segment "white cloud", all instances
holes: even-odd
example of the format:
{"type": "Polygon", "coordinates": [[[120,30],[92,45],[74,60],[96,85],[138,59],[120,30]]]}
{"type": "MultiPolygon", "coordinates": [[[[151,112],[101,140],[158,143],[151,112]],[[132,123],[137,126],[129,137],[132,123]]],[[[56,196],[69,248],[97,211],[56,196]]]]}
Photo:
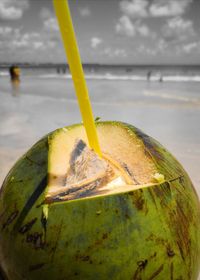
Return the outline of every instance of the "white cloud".
{"type": "Polygon", "coordinates": [[[13,41],[17,41],[15,42],[21,41],[21,30],[18,28],[13,28],[9,26],[2,26],[0,27],[1,45],[1,49],[5,50],[5,51],[12,48],[12,45],[13,41]]]}
{"type": "Polygon", "coordinates": [[[12,49],[13,48],[16,49],[16,48],[20,48],[27,47],[29,46],[29,42],[25,40],[20,40],[20,41],[13,39],[15,40],[12,40],[10,45],[12,49]]]}
{"type": "Polygon", "coordinates": [[[39,14],[41,19],[46,20],[44,19],[48,19],[52,17],[52,13],[48,8],[45,7],[41,8],[41,9],[39,14]]]}
{"type": "Polygon", "coordinates": [[[174,17],[168,19],[167,23],[161,28],[165,38],[172,41],[178,38],[182,40],[185,37],[194,33],[192,21],[188,20],[183,20],[180,15],[184,14],[186,10],[192,2],[194,0],[151,0],[153,1],[145,0],[121,0],[119,3],[119,8],[122,13],[116,24],[115,29],[118,34],[125,35],[129,37],[134,37],[135,35],[139,35],[142,37],[148,37],[155,38],[159,36],[149,28],[145,21],[147,19],[158,17],[174,17]]]}
{"type": "Polygon", "coordinates": [[[190,20],[183,19],[183,18],[179,16],[177,17],[171,18],[167,20],[166,24],[163,26],[162,31],[163,37],[168,41],[181,41],[186,39],[190,37],[195,34],[193,27],[193,22],[190,20]]]}
{"type": "Polygon", "coordinates": [[[45,49],[45,47],[44,42],[40,41],[35,41],[33,44],[34,49],[39,50],[40,50],[43,49],[41,50],[45,49]]]}
{"type": "Polygon", "coordinates": [[[185,44],[183,47],[183,51],[186,53],[190,53],[195,49],[200,46],[199,45],[197,42],[191,42],[193,43],[185,44]]]}
{"type": "Polygon", "coordinates": [[[119,4],[121,12],[126,15],[132,18],[138,18],[153,17],[172,16],[176,16],[184,14],[186,10],[192,2],[194,0],[153,0],[151,4],[150,1],[146,0],[121,0],[119,4]]]}
{"type": "Polygon", "coordinates": [[[194,41],[190,43],[185,43],[179,44],[175,46],[175,50],[177,55],[187,55],[192,56],[194,54],[200,53],[200,41],[194,41]]]}
{"type": "Polygon", "coordinates": [[[0,19],[9,20],[15,20],[20,19],[23,15],[24,11],[28,9],[29,7],[29,1],[27,0],[1,0],[0,3],[0,19]]]}
{"type": "Polygon", "coordinates": [[[155,38],[156,34],[150,30],[148,26],[144,23],[144,19],[145,19],[150,16],[148,11],[149,7],[149,1],[147,0],[122,0],[119,4],[122,14],[115,26],[116,31],[118,34],[125,35],[129,37],[134,37],[135,35],[139,35],[142,37],[150,37],[155,38]]]}
{"type": "Polygon", "coordinates": [[[155,56],[157,54],[157,50],[153,48],[149,48],[148,46],[142,44],[138,46],[137,51],[143,55],[148,55],[155,56]]]}
{"type": "Polygon", "coordinates": [[[132,1],[127,0],[123,0],[118,4],[120,5],[120,9],[124,14],[134,18],[146,17],[147,15],[147,11],[148,1],[146,0],[130,0],[132,1]]]}
{"type": "Polygon", "coordinates": [[[129,37],[133,37],[138,34],[143,37],[154,36],[153,32],[151,32],[147,25],[143,24],[140,19],[133,22],[128,16],[124,15],[118,20],[118,21],[115,28],[116,28],[116,32],[122,35],[125,35],[129,37]]]}
{"type": "Polygon", "coordinates": [[[179,29],[184,30],[192,27],[192,23],[193,24],[191,20],[184,20],[183,18],[179,17],[174,17],[176,18],[172,18],[167,21],[167,24],[168,28],[172,29],[176,28],[175,29],[179,28],[177,29],[181,30],[179,29]]]}
{"type": "Polygon", "coordinates": [[[167,49],[168,45],[166,41],[162,38],[160,38],[157,43],[156,45],[157,49],[159,52],[163,52],[167,49]]]}
{"type": "Polygon", "coordinates": [[[114,56],[118,56],[119,58],[119,56],[124,57],[128,56],[127,55],[126,51],[123,49],[121,49],[117,48],[116,50],[115,48],[113,54],[114,52],[114,56]]]}
{"type": "Polygon", "coordinates": [[[92,37],[91,40],[91,46],[92,48],[96,48],[102,43],[102,39],[98,37],[92,37]]]}
{"type": "Polygon", "coordinates": [[[111,53],[112,55],[112,51],[110,47],[106,47],[108,48],[105,48],[103,52],[105,55],[109,55],[109,57],[111,53]]]}
{"type": "Polygon", "coordinates": [[[106,47],[103,51],[103,55],[109,56],[110,58],[119,57],[126,57],[127,55],[126,51],[124,49],[118,48],[113,48],[113,49],[110,47],[106,47]]]}
{"type": "Polygon", "coordinates": [[[50,41],[46,41],[46,44],[48,48],[53,49],[56,47],[56,41],[54,40],[48,40],[50,41]]]}
{"type": "Polygon", "coordinates": [[[46,51],[48,54],[48,51],[53,49],[57,46],[57,42],[53,39],[51,38],[50,34],[48,35],[43,29],[40,34],[36,32],[24,33],[23,34],[22,29],[17,28],[13,28],[9,26],[3,26],[5,27],[0,27],[1,45],[0,43],[0,52],[5,54],[11,59],[13,58],[13,54],[14,52],[15,57],[20,57],[20,60],[24,60],[27,54],[32,55],[32,57],[28,56],[27,56],[29,59],[33,57],[37,54],[37,51],[46,51]]]}
{"type": "Polygon", "coordinates": [[[184,14],[186,9],[192,1],[193,0],[154,0],[150,7],[149,8],[150,15],[154,17],[171,16],[176,16],[184,14]]]}
{"type": "Polygon", "coordinates": [[[59,30],[58,22],[57,22],[56,18],[52,17],[45,19],[44,22],[44,27],[46,31],[54,32],[58,32],[59,30]]]}
{"type": "Polygon", "coordinates": [[[86,17],[90,16],[91,12],[89,8],[87,7],[82,7],[84,8],[81,8],[80,7],[79,12],[82,17],[86,17]]]}
{"type": "MultiPolygon", "coordinates": [[[[0,26],[0,53],[2,58],[2,54],[6,56],[8,62],[18,61],[37,61],[41,60],[46,61],[54,60],[56,55],[64,58],[63,47],[60,38],[60,34],[58,31],[58,26],[57,22],[52,13],[47,9],[43,9],[39,15],[43,22],[43,26],[38,33],[36,32],[24,32],[24,27],[16,28],[9,26],[0,26]]],[[[22,1],[18,0],[16,1],[22,1]]]]}
{"type": "Polygon", "coordinates": [[[150,31],[148,27],[149,26],[147,26],[144,24],[139,24],[137,28],[138,33],[142,36],[145,37],[149,36],[151,32],[150,31]]]}
{"type": "Polygon", "coordinates": [[[56,36],[59,32],[59,28],[57,20],[55,16],[48,8],[44,7],[40,10],[39,17],[40,15],[40,17],[43,21],[43,26],[45,31],[49,33],[56,34],[56,36]]]}
{"type": "Polygon", "coordinates": [[[116,25],[116,32],[123,35],[127,35],[127,36],[131,37],[135,36],[136,32],[135,27],[131,20],[127,15],[123,15],[123,17],[122,15],[116,25]]]}
{"type": "Polygon", "coordinates": [[[40,44],[41,46],[42,41],[41,41],[42,39],[40,34],[35,32],[30,32],[32,33],[19,33],[18,36],[14,36],[10,41],[10,44],[11,48],[19,48],[19,49],[23,47],[29,49],[27,48],[33,49],[31,48],[37,49],[40,44]]]}
{"type": "Polygon", "coordinates": [[[0,26],[0,35],[4,37],[12,33],[13,29],[9,26],[2,26],[4,27],[0,26]]]}

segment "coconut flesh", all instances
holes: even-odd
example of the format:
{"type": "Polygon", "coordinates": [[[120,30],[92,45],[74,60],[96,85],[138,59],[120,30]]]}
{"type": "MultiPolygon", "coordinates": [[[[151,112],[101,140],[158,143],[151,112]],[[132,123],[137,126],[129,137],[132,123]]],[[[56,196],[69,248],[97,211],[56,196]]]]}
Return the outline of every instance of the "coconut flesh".
{"type": "Polygon", "coordinates": [[[100,158],[94,151],[89,148],[84,130],[81,126],[68,131],[65,127],[59,130],[49,138],[49,148],[48,185],[46,195],[46,202],[49,203],[59,201],[65,201],[89,197],[99,196],[122,192],[140,188],[147,187],[160,181],[164,181],[164,176],[156,171],[153,161],[145,151],[141,141],[126,131],[128,130],[117,126],[98,126],[98,133],[103,155],[100,158]]]}

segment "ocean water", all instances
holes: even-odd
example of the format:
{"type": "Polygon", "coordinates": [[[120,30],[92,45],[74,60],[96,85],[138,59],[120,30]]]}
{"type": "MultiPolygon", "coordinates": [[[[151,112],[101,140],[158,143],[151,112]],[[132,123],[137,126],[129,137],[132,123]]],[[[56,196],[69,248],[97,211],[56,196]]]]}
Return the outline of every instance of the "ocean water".
{"type": "MultiPolygon", "coordinates": [[[[142,65],[137,66],[131,65],[111,65],[87,64],[83,66],[87,79],[110,80],[123,80],[142,81],[146,81],[147,79],[151,81],[162,81],[187,82],[189,81],[200,82],[200,66],[196,65],[175,66],[161,65],[160,66],[142,65]]],[[[50,65],[25,66],[23,65],[21,69],[23,76],[33,76],[41,78],[49,78],[70,79],[71,77],[68,66],[59,64],[48,64],[50,65]]],[[[0,76],[8,76],[8,69],[4,66],[0,66],[2,71],[0,71],[0,76]]]]}
{"type": "MultiPolygon", "coordinates": [[[[84,65],[85,75],[88,85],[92,102],[99,102],[127,103],[131,102],[161,103],[168,103],[173,104],[178,103],[196,105],[200,105],[200,93],[199,89],[200,83],[200,66],[153,66],[107,65],[91,65],[84,65]],[[97,91],[95,86],[98,80],[100,87],[97,91]],[[114,94],[113,87],[117,89],[114,94]],[[116,86],[120,84],[119,88],[116,86]]],[[[21,68],[21,82],[19,90],[20,94],[44,95],[53,98],[76,100],[74,92],[71,75],[68,68],[64,65],[57,65],[43,65],[24,67],[21,68]]],[[[0,86],[0,90],[7,92],[11,91],[8,68],[5,67],[0,69],[0,79],[2,82],[0,86]]]]}

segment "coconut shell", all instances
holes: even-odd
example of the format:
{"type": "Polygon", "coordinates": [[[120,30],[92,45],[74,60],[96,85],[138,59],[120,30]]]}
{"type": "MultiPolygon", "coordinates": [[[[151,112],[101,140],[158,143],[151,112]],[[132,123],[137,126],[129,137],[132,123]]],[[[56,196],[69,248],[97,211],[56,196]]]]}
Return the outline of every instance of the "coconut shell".
{"type": "Polygon", "coordinates": [[[45,199],[45,189],[47,185],[48,135],[37,143],[16,163],[7,176],[3,184],[0,195],[0,264],[5,278],[10,280],[31,279],[50,279],[54,280],[75,279],[116,279],[133,279],[137,280],[164,279],[172,279],[197,280],[200,262],[200,207],[198,197],[188,176],[180,164],[166,149],[153,139],[134,127],[123,123],[114,123],[112,124],[125,127],[130,134],[134,134],[142,141],[145,152],[154,162],[158,172],[164,174],[165,178],[164,182],[147,187],[110,195],[73,200],[62,203],[52,203],[47,206],[43,204],[45,199]]]}

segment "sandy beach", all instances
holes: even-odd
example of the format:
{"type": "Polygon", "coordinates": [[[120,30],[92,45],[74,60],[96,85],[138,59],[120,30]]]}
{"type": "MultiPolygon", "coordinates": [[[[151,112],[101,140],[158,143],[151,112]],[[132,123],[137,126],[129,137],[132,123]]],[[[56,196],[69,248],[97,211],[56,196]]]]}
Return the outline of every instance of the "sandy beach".
{"type": "MultiPolygon", "coordinates": [[[[100,80],[88,79],[88,85],[93,107],[94,115],[101,117],[102,120],[118,120],[130,123],[139,128],[156,139],[175,155],[185,168],[192,180],[200,197],[200,174],[199,170],[200,162],[200,131],[199,127],[200,115],[200,105],[199,82],[159,82],[111,80],[100,80]]],[[[82,121],[80,115],[76,100],[71,79],[67,79],[28,77],[22,77],[22,81],[18,92],[12,90],[8,76],[0,76],[0,83],[0,181],[1,183],[9,170],[18,158],[30,147],[45,134],[57,128],[82,121]]]]}

